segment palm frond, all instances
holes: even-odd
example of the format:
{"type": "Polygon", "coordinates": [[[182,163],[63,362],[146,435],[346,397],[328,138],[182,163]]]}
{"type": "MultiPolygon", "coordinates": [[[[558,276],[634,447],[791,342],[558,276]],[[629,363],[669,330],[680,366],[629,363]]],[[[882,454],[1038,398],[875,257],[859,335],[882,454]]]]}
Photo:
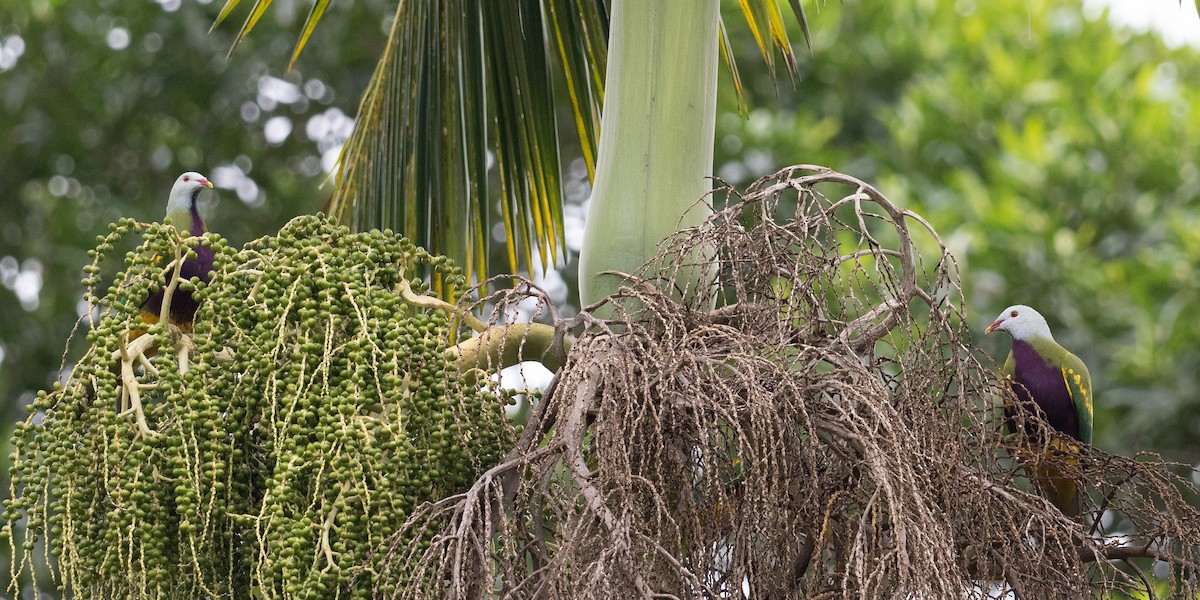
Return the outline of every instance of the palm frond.
{"type": "Polygon", "coordinates": [[[331,0],[317,0],[313,5],[304,23],[301,34],[294,50],[288,66],[289,72],[294,65],[301,52],[307,43],[312,33],[331,2],[331,0]]]}
{"type": "Polygon", "coordinates": [[[574,116],[575,123],[582,148],[582,153],[590,178],[594,178],[596,150],[595,144],[599,137],[600,118],[604,87],[603,79],[607,62],[607,13],[598,9],[596,0],[567,0],[563,2],[544,2],[548,23],[558,54],[574,116]]]}
{"type": "MultiPolygon", "coordinates": [[[[738,0],[743,14],[772,76],[775,74],[775,52],[778,51],[784,62],[793,81],[797,80],[799,76],[798,67],[784,23],[778,0],[738,0]]],[[[795,18],[799,21],[806,41],[811,45],[805,14],[799,0],[789,0],[795,18]]]]}
{"type": "Polygon", "coordinates": [[[806,14],[800,0],[789,0],[794,16],[800,27],[807,46],[810,52],[812,51],[812,40],[806,14]]]}
{"type": "Polygon", "coordinates": [[[209,35],[223,22],[240,2],[240,0],[228,0],[226,2],[220,11],[209,31],[209,35]]]}
{"type": "MultiPolygon", "coordinates": [[[[292,68],[332,0],[315,0],[306,19],[289,63],[288,70],[292,68]]],[[[233,52],[254,27],[271,4],[273,0],[256,0],[247,18],[228,51],[227,57],[232,56],[233,52]]],[[[236,7],[240,4],[241,0],[226,0],[209,31],[210,35],[222,23],[226,20],[236,7]]]]}
{"type": "Polygon", "coordinates": [[[719,47],[723,59],[730,70],[732,80],[737,100],[738,109],[743,118],[748,115],[748,110],[745,99],[744,89],[733,53],[730,47],[729,37],[725,26],[724,19],[721,19],[719,23],[719,47]]]}
{"type": "MultiPolygon", "coordinates": [[[[233,52],[244,38],[248,35],[271,4],[273,0],[257,0],[251,10],[251,11],[231,46],[227,56],[231,56],[233,52]]],[[[240,2],[240,0],[227,0],[210,30],[210,33],[222,22],[227,18],[232,11],[240,2]]]]}
{"type": "MultiPolygon", "coordinates": [[[[798,81],[799,73],[796,61],[777,0],[739,0],[739,4],[746,21],[772,76],[775,77],[775,54],[777,50],[787,66],[789,76],[793,82],[798,81]]],[[[719,31],[721,55],[730,70],[740,113],[744,116],[748,114],[743,86],[726,30],[724,19],[721,19],[719,31]]],[[[793,14],[799,24],[807,45],[811,52],[811,39],[806,16],[800,0],[789,0],[793,14]]]]}
{"type": "Polygon", "coordinates": [[[606,36],[603,4],[598,0],[449,0],[437,3],[401,1],[385,53],[361,103],[356,128],[339,161],[336,189],[326,210],[354,228],[387,227],[401,232],[432,252],[456,258],[476,279],[486,279],[486,242],[492,233],[488,149],[494,158],[509,265],[513,271],[534,265],[534,254],[544,269],[562,255],[563,221],[553,65],[557,54],[587,157],[597,140],[606,36]]]}
{"type": "MultiPolygon", "coordinates": [[[[392,228],[434,253],[452,256],[478,281],[487,278],[487,250],[493,227],[492,189],[498,186],[500,224],[504,230],[509,269],[532,268],[535,254],[543,268],[563,256],[562,194],[555,109],[560,94],[566,93],[589,177],[594,177],[607,56],[608,13],[606,0],[399,0],[385,51],[360,103],[355,130],[342,152],[336,174],[337,186],[325,210],[353,228],[392,228]]],[[[781,57],[794,82],[799,74],[778,0],[739,0],[741,10],[773,75],[777,56],[781,57]]],[[[332,0],[314,0],[290,60],[294,64],[332,0]]],[[[272,0],[256,0],[230,51],[252,30],[272,0]]],[[[739,100],[745,95],[722,22],[721,51],[732,72],[739,100]]],[[[787,0],[811,51],[809,29],[801,0],[787,0]]],[[[241,0],[226,0],[212,28],[226,20],[241,0]]]]}

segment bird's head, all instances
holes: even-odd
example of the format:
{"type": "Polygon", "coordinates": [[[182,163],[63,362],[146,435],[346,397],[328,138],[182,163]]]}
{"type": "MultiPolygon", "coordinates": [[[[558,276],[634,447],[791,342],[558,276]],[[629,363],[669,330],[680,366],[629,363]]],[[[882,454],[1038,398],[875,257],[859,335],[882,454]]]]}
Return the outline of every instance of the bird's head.
{"type": "Polygon", "coordinates": [[[986,335],[996,331],[1005,331],[1014,339],[1019,340],[1026,340],[1038,338],[1054,339],[1044,317],[1031,307],[1023,305],[1014,305],[1005,309],[985,331],[986,335]]]}
{"type": "Polygon", "coordinates": [[[167,216],[178,226],[184,225],[190,217],[190,213],[194,203],[200,191],[213,188],[213,184],[204,176],[196,172],[186,172],[179,176],[171,189],[167,209],[167,216]]]}

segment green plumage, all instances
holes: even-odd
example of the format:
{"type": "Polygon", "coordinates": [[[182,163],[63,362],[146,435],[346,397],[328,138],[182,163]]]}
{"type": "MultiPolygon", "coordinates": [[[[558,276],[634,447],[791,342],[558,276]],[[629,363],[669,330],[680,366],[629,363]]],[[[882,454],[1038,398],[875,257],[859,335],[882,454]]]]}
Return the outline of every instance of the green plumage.
{"type": "MultiPolygon", "coordinates": [[[[1067,392],[1077,419],[1078,432],[1062,431],[1089,445],[1092,441],[1093,415],[1094,411],[1090,373],[1082,360],[1051,339],[1035,338],[1027,342],[1038,356],[1049,366],[1060,372],[1066,385],[1067,392]]],[[[1015,377],[1015,364],[1014,355],[1011,350],[1002,368],[1002,374],[1007,377],[1015,377]]]]}

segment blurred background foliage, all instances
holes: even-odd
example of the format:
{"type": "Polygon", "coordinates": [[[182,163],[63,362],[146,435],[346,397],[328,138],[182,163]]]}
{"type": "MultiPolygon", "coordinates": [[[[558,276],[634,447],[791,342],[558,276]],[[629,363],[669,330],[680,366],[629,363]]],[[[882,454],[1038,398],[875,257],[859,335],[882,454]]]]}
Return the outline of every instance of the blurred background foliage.
{"type": "MultiPolygon", "coordinates": [[[[1200,167],[1200,85],[1200,59],[1195,48],[1169,49],[1157,35],[1114,29],[1103,11],[1075,0],[921,0],[903,3],[848,1],[807,3],[814,50],[799,49],[800,83],[772,79],[745,24],[729,18],[728,30],[747,93],[748,117],[742,118],[726,72],[719,106],[716,173],[738,187],[790,163],[820,163],[873,182],[890,198],[925,215],[949,242],[962,270],[976,343],[998,360],[1007,352],[1008,339],[982,338],[982,330],[1007,304],[1028,303],[1046,315],[1059,340],[1089,363],[1097,392],[1096,445],[1125,454],[1149,449],[1190,464],[1200,463],[1200,305],[1200,167]]],[[[334,2],[291,73],[285,69],[310,3],[280,0],[229,60],[225,59],[240,16],[208,35],[219,1],[3,0],[0,20],[0,398],[4,399],[3,438],[24,402],[56,377],[64,342],[82,310],[78,281],[95,237],[120,216],[160,220],[168,187],[180,171],[194,169],[211,176],[219,189],[208,197],[208,225],[237,244],[277,230],[290,216],[319,210],[330,190],[320,187],[348,134],[357,103],[380,53],[395,6],[393,1],[334,2]]],[[[588,186],[577,146],[564,148],[567,248],[578,250],[588,186]]],[[[575,309],[575,255],[541,277],[566,315],[575,309]]],[[[562,140],[575,139],[568,105],[559,107],[562,140]]],[[[491,264],[507,263],[498,243],[491,264]]],[[[725,0],[727,15],[738,11],[735,0],[725,0]]]]}

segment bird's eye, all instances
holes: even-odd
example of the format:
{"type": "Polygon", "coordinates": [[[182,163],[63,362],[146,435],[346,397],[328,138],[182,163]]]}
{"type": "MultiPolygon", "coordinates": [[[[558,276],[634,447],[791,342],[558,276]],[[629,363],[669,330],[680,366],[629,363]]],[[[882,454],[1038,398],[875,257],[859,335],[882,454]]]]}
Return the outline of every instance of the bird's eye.
{"type": "Polygon", "coordinates": [[[190,181],[190,177],[185,175],[183,178],[184,181],[190,181]]]}
{"type": "Polygon", "coordinates": [[[1015,311],[1011,311],[1010,316],[1011,317],[1017,317],[1018,315],[1018,311],[1014,310],[1015,311]]]}

